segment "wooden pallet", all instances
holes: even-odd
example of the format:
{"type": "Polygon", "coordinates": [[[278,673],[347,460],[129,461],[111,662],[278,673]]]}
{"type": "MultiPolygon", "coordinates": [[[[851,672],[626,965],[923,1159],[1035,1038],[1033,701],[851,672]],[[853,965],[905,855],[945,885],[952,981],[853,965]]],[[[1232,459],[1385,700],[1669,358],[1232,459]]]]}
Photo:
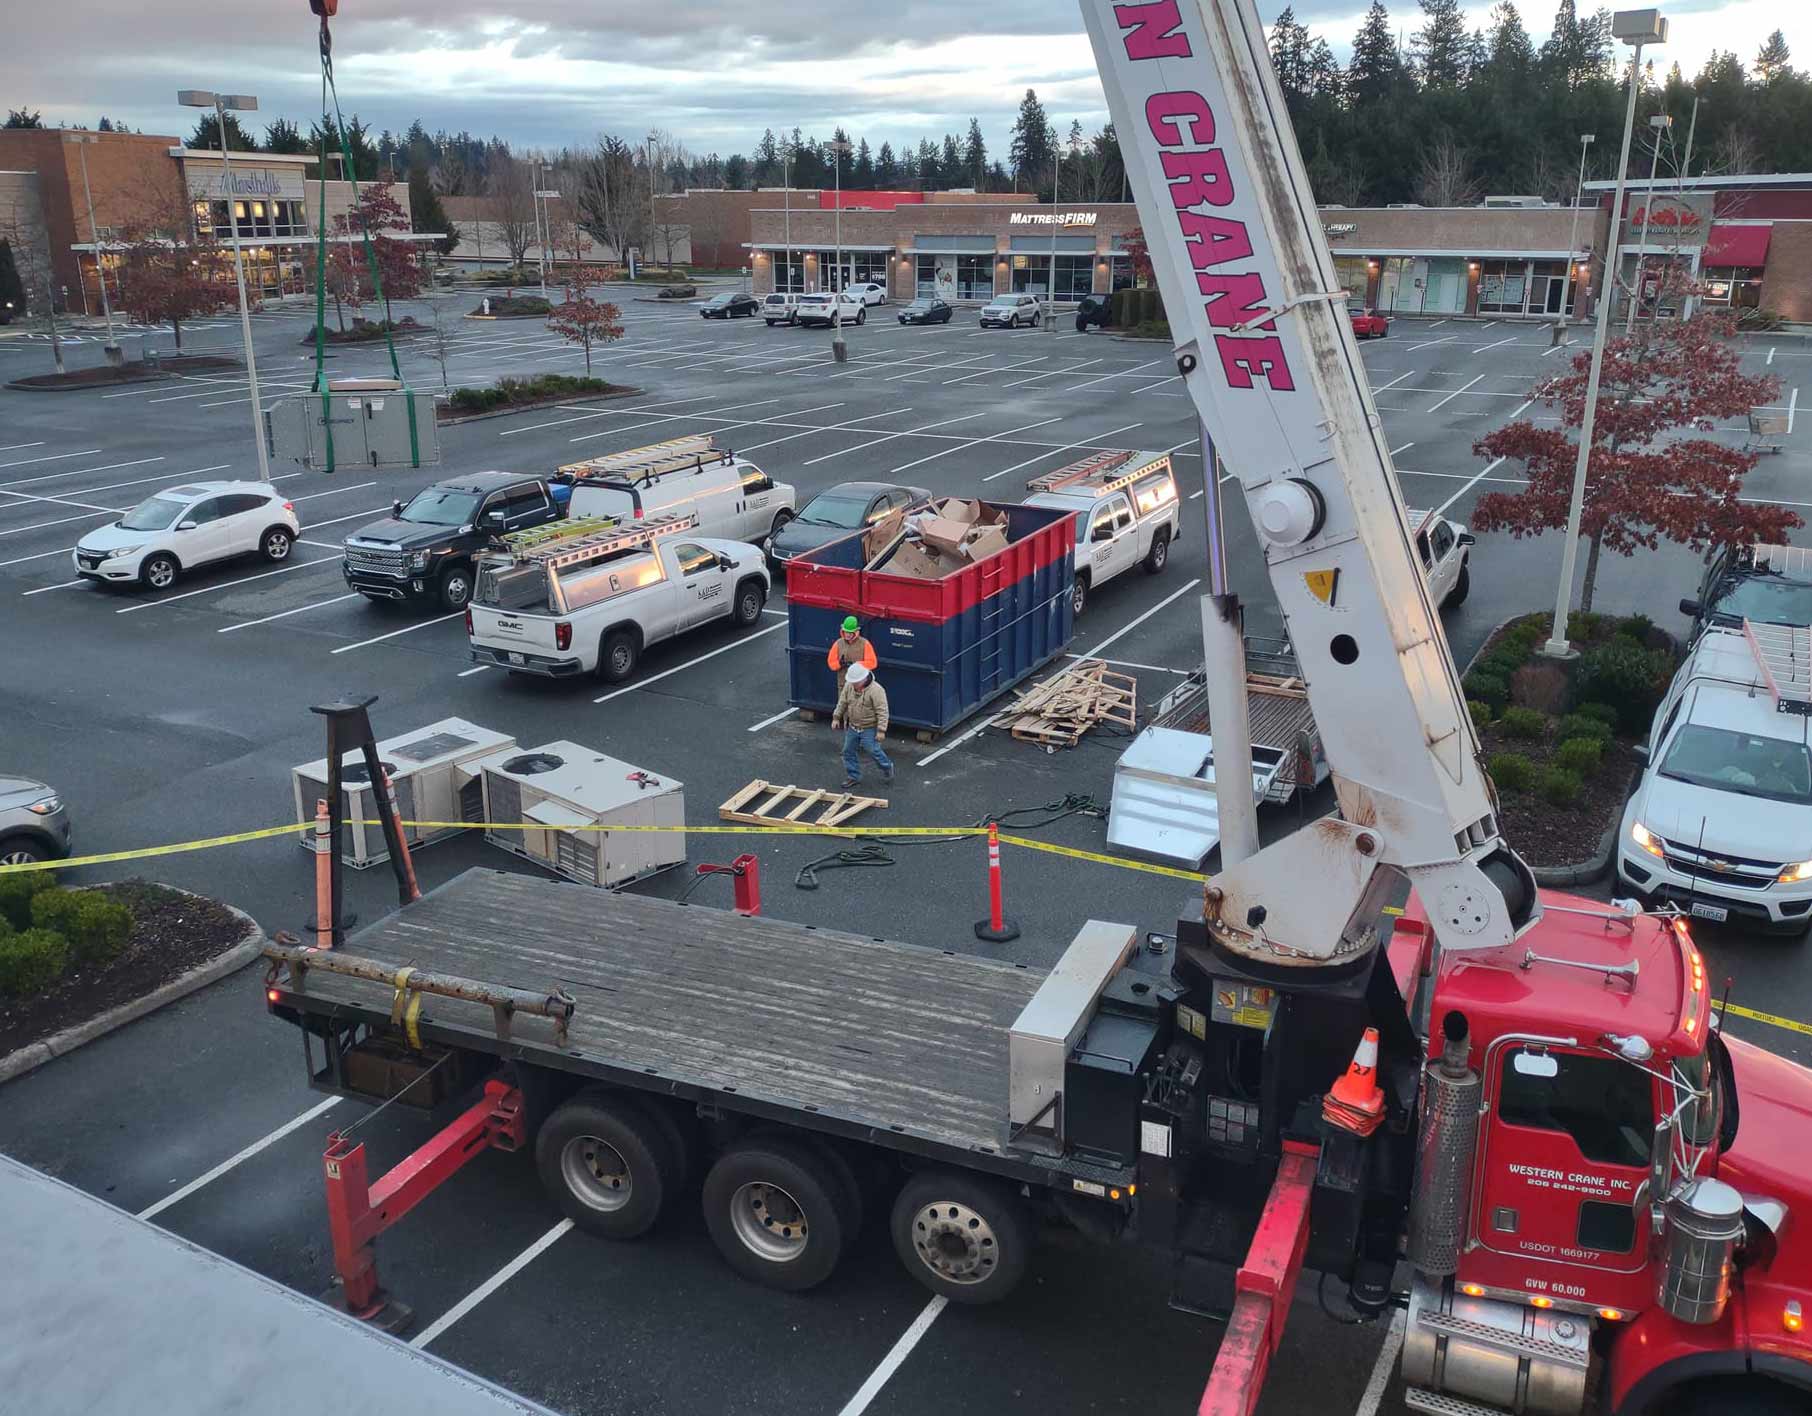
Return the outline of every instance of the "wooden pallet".
{"type": "Polygon", "coordinates": [[[1049,748],[1074,747],[1085,733],[1101,722],[1136,731],[1136,677],[1109,671],[1102,660],[1080,660],[1066,670],[1020,693],[1017,702],[996,718],[996,726],[1009,730],[1015,739],[1034,742],[1049,748]]]}
{"type": "Polygon", "coordinates": [[[765,826],[784,825],[833,827],[845,824],[853,817],[869,808],[886,808],[887,799],[856,795],[850,792],[817,788],[809,789],[757,779],[739,790],[720,806],[719,815],[722,820],[765,826]]]}

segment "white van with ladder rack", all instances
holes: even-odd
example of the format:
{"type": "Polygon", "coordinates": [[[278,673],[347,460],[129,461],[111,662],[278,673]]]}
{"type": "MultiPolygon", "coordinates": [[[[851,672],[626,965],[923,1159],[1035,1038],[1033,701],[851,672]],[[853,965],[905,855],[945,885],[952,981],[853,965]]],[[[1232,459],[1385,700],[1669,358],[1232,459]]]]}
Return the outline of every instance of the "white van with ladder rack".
{"type": "Polygon", "coordinates": [[[631,522],[669,514],[696,515],[699,534],[762,544],[793,517],[797,505],[793,486],[775,481],[760,468],[721,445],[712,434],[693,434],[563,465],[554,478],[573,487],[569,515],[582,518],[605,516],[631,522]]]}

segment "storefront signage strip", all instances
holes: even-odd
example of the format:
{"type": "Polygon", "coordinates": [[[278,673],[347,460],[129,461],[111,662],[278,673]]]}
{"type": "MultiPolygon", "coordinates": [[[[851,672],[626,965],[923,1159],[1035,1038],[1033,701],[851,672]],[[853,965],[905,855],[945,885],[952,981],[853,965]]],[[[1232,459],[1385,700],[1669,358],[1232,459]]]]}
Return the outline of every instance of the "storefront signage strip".
{"type": "Polygon", "coordinates": [[[1052,213],[1036,213],[1014,212],[1009,215],[1009,225],[1025,225],[1071,227],[1093,227],[1097,222],[1098,214],[1094,212],[1071,211],[1052,213]]]}

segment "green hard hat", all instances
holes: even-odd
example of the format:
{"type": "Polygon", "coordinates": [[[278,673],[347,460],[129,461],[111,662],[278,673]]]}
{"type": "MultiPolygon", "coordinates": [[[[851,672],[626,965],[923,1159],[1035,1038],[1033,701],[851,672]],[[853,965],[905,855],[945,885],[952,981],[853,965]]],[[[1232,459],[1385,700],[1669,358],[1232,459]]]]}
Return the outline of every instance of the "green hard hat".
{"type": "Polygon", "coordinates": [[[859,631],[859,622],[855,616],[851,615],[844,618],[841,628],[844,632],[851,633],[855,633],[859,631]]]}

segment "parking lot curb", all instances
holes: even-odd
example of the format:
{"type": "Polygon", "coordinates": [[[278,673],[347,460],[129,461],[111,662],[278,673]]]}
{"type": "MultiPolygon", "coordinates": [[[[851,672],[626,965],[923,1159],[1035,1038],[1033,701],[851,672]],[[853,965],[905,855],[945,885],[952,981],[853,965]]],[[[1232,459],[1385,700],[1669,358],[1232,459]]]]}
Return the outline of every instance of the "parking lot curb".
{"type": "MultiPolygon", "coordinates": [[[[575,395],[565,395],[554,399],[514,405],[510,408],[438,419],[440,426],[444,427],[510,416],[520,413],[555,407],[572,406],[571,401],[575,395]]],[[[646,391],[637,387],[607,394],[587,395],[576,395],[590,401],[608,401],[643,396],[646,391]]]]}
{"type": "MultiPolygon", "coordinates": [[[[0,1085],[47,1063],[236,972],[259,957],[266,940],[262,927],[241,909],[217,901],[242,921],[245,930],[240,942],[214,958],[168,982],[148,994],[118,1006],[90,1020],[14,1051],[0,1059],[0,1085]]],[[[174,886],[162,886],[196,898],[207,898],[174,886]]]]}
{"type": "Polygon", "coordinates": [[[1536,885],[1548,888],[1565,888],[1591,884],[1603,878],[1610,869],[1620,822],[1614,819],[1606,829],[1597,852],[1585,861],[1566,866],[1552,867],[1530,866],[1536,885]]]}
{"type": "Polygon", "coordinates": [[[135,384],[167,382],[176,376],[172,373],[160,373],[148,375],[59,385],[53,384],[31,384],[22,379],[9,382],[4,385],[5,389],[35,393],[72,393],[89,392],[116,386],[135,384]]]}

